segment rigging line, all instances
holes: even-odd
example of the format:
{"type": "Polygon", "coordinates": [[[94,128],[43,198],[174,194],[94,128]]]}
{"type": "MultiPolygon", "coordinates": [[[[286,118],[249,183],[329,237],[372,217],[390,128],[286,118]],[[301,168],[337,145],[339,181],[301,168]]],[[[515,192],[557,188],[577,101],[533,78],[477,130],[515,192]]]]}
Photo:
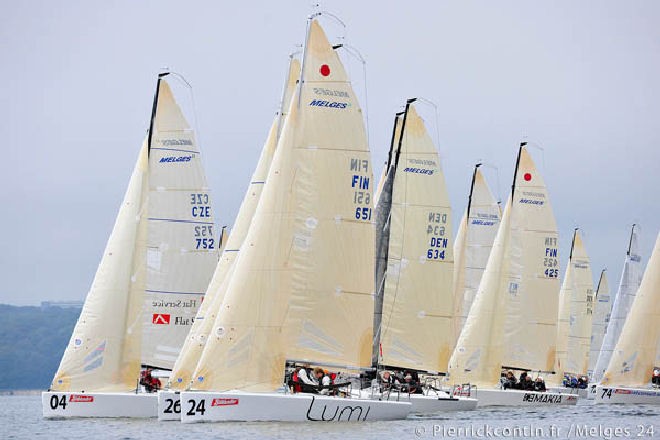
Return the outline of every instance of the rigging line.
{"type": "Polygon", "coordinates": [[[438,106],[432,101],[428,99],[423,97],[418,97],[417,100],[433,107],[434,108],[435,116],[436,139],[436,143],[438,151],[439,153],[440,147],[440,137],[439,132],[440,134],[439,125],[439,117],[438,106]]]}
{"type": "Polygon", "coordinates": [[[360,52],[354,47],[344,43],[340,46],[343,48],[351,55],[358,60],[362,64],[363,70],[363,81],[365,104],[364,116],[365,120],[366,128],[367,146],[371,145],[370,144],[369,111],[368,97],[367,76],[367,65],[366,61],[360,52]]]}

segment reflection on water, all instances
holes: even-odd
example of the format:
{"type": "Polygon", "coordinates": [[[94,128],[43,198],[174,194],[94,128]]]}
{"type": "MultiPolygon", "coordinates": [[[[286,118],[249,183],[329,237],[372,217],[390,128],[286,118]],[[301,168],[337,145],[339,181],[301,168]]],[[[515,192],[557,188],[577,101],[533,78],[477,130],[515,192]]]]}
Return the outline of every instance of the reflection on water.
{"type": "Polygon", "coordinates": [[[227,423],[183,425],[177,422],[159,422],[155,420],[113,419],[89,419],[43,420],[40,396],[0,396],[0,439],[19,439],[42,438],[65,440],[83,438],[88,440],[105,439],[156,439],[160,440],[214,438],[247,440],[271,438],[284,439],[373,439],[383,440],[429,438],[515,438],[536,437],[573,438],[641,438],[660,437],[660,406],[596,405],[581,401],[575,406],[523,408],[489,408],[466,412],[412,416],[405,421],[352,423],[227,423]]]}

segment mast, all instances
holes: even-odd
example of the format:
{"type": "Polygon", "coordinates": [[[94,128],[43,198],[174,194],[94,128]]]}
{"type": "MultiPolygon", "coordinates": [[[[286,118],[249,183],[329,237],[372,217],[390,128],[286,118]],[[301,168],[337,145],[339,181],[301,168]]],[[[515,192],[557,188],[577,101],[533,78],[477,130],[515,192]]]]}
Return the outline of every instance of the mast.
{"type": "Polygon", "coordinates": [[[477,163],[475,166],[473,173],[470,189],[467,208],[466,213],[466,219],[469,223],[470,210],[472,202],[472,198],[475,184],[476,177],[478,168],[482,165],[481,163],[477,163]]]}
{"type": "Polygon", "coordinates": [[[161,80],[165,76],[169,75],[169,72],[158,73],[156,90],[155,91],[150,121],[150,124],[148,132],[147,149],[148,147],[148,156],[150,156],[152,144],[152,139],[153,129],[156,117],[157,111],[158,102],[161,80]]]}

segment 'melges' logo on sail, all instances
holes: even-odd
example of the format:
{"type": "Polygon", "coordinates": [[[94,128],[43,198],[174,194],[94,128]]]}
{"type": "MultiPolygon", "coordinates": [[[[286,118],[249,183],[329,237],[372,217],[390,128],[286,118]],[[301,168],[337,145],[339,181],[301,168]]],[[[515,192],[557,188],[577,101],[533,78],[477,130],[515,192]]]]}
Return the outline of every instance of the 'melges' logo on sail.
{"type": "Polygon", "coordinates": [[[332,108],[343,109],[347,108],[349,104],[348,103],[323,100],[314,99],[310,102],[309,106],[324,107],[332,108]]]}
{"type": "Polygon", "coordinates": [[[239,401],[239,399],[233,398],[216,398],[212,400],[212,402],[211,406],[225,406],[238,405],[239,401]]]}
{"type": "Polygon", "coordinates": [[[86,395],[72,394],[71,396],[70,394],[69,402],[82,403],[87,403],[92,402],[94,401],[94,397],[90,395],[86,395]]]}
{"type": "Polygon", "coordinates": [[[152,317],[152,324],[163,325],[169,325],[170,323],[170,314],[153,314],[152,317]]]}

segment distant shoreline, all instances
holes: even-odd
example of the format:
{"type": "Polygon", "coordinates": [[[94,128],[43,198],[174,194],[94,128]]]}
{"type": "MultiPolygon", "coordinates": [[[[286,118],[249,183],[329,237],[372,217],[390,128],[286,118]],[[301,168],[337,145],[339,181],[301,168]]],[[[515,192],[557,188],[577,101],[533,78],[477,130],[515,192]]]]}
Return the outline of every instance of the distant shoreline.
{"type": "Polygon", "coordinates": [[[38,395],[45,390],[36,389],[34,390],[0,390],[0,395],[4,396],[9,395],[15,395],[19,396],[30,395],[38,395]]]}

